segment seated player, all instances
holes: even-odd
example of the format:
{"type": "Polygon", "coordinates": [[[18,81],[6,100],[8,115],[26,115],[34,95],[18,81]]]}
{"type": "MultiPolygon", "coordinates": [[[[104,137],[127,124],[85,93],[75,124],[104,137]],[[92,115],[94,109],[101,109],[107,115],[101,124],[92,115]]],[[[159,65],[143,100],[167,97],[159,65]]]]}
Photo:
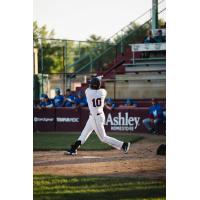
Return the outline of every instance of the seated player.
{"type": "Polygon", "coordinates": [[[105,106],[107,109],[112,110],[117,107],[116,103],[111,99],[113,98],[109,98],[105,100],[105,106]]]}
{"type": "Polygon", "coordinates": [[[60,94],[61,92],[60,93],[60,88],[56,88],[55,91],[56,95],[53,100],[54,107],[63,107],[64,101],[64,96],[60,94]]]}
{"type": "Polygon", "coordinates": [[[124,105],[127,106],[137,107],[138,105],[136,101],[133,99],[129,98],[126,100],[124,105]]]}
{"type": "Polygon", "coordinates": [[[39,106],[38,104],[38,108],[49,108],[53,107],[53,102],[47,97],[49,96],[45,94],[41,94],[39,106]]]}
{"type": "Polygon", "coordinates": [[[75,98],[75,102],[76,108],[85,107],[89,106],[88,105],[86,97],[83,92],[79,92],[76,99],[75,98]]]}
{"type": "Polygon", "coordinates": [[[105,98],[107,94],[107,92],[105,89],[101,89],[101,81],[96,77],[92,79],[90,83],[90,87],[86,89],[85,93],[87,98],[89,108],[90,112],[89,118],[80,136],[77,140],[71,147],[70,149],[64,152],[64,154],[69,155],[75,155],[77,154],[77,150],[80,146],[84,144],[93,131],[94,130],[101,141],[119,150],[121,150],[125,152],[123,153],[128,153],[130,146],[130,141],[129,143],[125,142],[123,142],[112,137],[107,136],[107,135],[104,128],[105,119],[105,115],[103,110],[105,98]]]}
{"type": "Polygon", "coordinates": [[[144,125],[150,133],[157,134],[158,134],[159,125],[162,121],[163,122],[164,117],[163,116],[163,109],[158,102],[154,99],[152,99],[152,106],[149,108],[148,113],[148,117],[143,120],[143,123],[144,125]]]}
{"type": "Polygon", "coordinates": [[[65,96],[64,103],[63,107],[67,107],[71,108],[75,106],[75,97],[72,93],[70,89],[67,89],[66,92],[65,96]]]}

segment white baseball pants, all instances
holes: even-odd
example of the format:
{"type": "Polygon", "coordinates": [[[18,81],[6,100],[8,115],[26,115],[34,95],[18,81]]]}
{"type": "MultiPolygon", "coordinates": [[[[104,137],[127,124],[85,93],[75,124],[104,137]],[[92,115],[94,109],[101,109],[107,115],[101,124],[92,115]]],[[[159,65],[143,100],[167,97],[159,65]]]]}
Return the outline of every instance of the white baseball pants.
{"type": "Polygon", "coordinates": [[[81,145],[82,143],[83,145],[91,134],[93,130],[95,131],[97,135],[101,142],[107,143],[109,145],[119,150],[121,150],[123,143],[123,142],[116,139],[112,137],[107,136],[106,132],[105,131],[104,125],[105,121],[105,117],[104,113],[97,115],[90,115],[88,120],[82,132],[81,133],[80,137],[77,139],[81,141],[81,145]]]}

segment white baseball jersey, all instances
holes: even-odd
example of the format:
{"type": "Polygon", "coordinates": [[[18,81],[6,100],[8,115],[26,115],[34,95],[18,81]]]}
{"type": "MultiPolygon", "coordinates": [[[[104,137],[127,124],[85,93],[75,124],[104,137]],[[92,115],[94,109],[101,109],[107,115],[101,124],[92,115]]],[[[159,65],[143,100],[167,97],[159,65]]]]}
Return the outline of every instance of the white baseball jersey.
{"type": "Polygon", "coordinates": [[[107,94],[106,90],[104,89],[100,89],[96,90],[89,88],[87,88],[85,92],[89,108],[90,112],[91,115],[90,115],[88,120],[79,138],[77,139],[81,141],[81,145],[82,143],[83,145],[93,131],[94,130],[101,141],[110,145],[115,148],[119,150],[122,148],[123,142],[116,139],[112,137],[107,136],[107,135],[104,128],[105,116],[103,110],[105,98],[107,94]]]}
{"type": "Polygon", "coordinates": [[[88,104],[89,109],[91,114],[103,113],[104,104],[105,98],[107,95],[107,91],[104,89],[100,89],[96,90],[89,88],[87,88],[85,92],[88,104]]]}

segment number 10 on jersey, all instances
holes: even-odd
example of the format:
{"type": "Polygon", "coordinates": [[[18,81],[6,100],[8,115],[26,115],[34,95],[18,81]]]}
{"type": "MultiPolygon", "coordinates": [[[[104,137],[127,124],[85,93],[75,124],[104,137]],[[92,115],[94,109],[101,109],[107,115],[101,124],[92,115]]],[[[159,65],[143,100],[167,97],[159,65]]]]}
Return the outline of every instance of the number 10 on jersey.
{"type": "Polygon", "coordinates": [[[101,105],[101,98],[96,98],[98,99],[93,98],[92,100],[93,104],[93,107],[100,107],[101,105]]]}

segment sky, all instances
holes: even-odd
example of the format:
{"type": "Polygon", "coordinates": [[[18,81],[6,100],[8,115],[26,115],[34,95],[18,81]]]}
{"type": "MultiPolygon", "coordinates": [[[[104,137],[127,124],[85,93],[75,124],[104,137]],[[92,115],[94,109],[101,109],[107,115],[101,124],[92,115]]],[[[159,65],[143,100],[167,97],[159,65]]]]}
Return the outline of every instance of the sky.
{"type": "Polygon", "coordinates": [[[53,29],[55,30],[55,38],[71,39],[76,40],[84,40],[88,39],[91,34],[95,34],[101,36],[106,39],[110,37],[121,29],[146,11],[151,8],[152,0],[33,0],[33,20],[36,20],[40,26],[44,25],[46,24],[49,31],[53,29]]]}

